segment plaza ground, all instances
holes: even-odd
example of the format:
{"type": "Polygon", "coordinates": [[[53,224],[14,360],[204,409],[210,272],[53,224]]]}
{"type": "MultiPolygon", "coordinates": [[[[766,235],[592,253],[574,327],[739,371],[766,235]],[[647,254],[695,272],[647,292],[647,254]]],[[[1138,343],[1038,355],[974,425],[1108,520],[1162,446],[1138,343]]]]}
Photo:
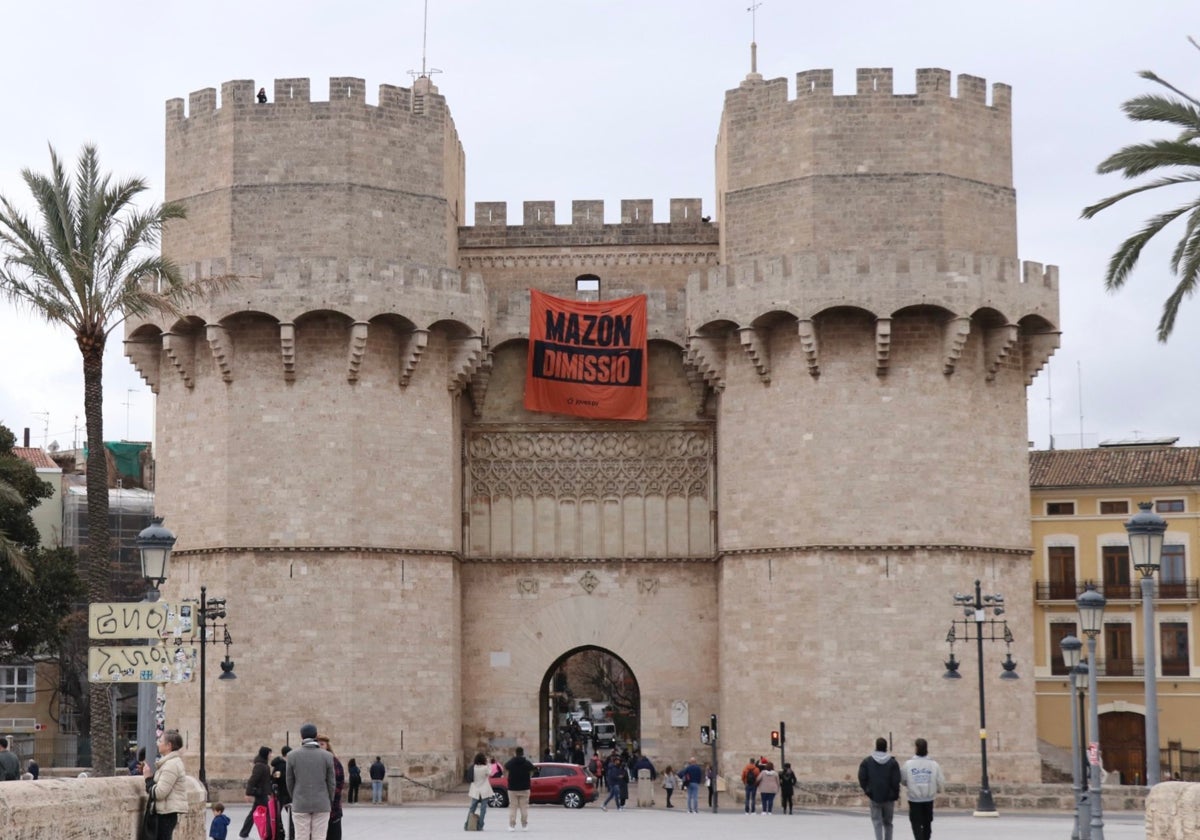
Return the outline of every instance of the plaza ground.
{"type": "MultiPolygon", "coordinates": [[[[622,838],[652,838],[656,840],[728,840],[737,833],[758,839],[812,837],[824,840],[869,840],[873,835],[867,809],[798,809],[794,815],[748,816],[738,807],[722,808],[718,814],[705,811],[691,816],[685,809],[650,808],[603,812],[594,804],[576,811],[557,806],[531,806],[528,831],[515,833],[551,837],[582,836],[595,837],[618,831],[622,838]]],[[[462,837],[468,799],[458,795],[430,803],[398,806],[346,805],[342,833],[353,840],[393,840],[398,837],[422,838],[462,837]]],[[[987,840],[1070,840],[1072,815],[1041,812],[1010,812],[993,819],[975,818],[963,811],[938,810],[933,825],[934,838],[983,838],[987,840]]],[[[1133,812],[1105,815],[1105,840],[1141,840],[1145,837],[1144,816],[1133,812]]],[[[508,835],[508,809],[488,809],[484,831],[508,835]]],[[[246,805],[228,803],[226,812],[232,819],[229,836],[234,838],[246,813],[246,805]]],[[[895,840],[912,838],[906,811],[898,810],[894,824],[895,840]]]]}

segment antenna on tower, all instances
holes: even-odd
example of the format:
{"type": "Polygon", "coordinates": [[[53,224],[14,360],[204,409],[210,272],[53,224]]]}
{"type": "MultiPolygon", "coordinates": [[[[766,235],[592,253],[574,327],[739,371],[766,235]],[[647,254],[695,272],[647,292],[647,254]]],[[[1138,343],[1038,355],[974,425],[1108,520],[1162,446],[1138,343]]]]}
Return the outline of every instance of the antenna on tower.
{"type": "Polygon", "coordinates": [[[419,78],[427,78],[432,74],[442,73],[443,71],[437,68],[427,67],[426,57],[428,12],[428,0],[424,1],[424,10],[422,36],[422,54],[421,67],[420,71],[411,70],[407,73],[414,78],[414,81],[419,78]]]}
{"type": "Polygon", "coordinates": [[[43,442],[43,449],[47,445],[48,441],[49,415],[50,416],[48,411],[42,412],[33,412],[34,416],[37,416],[43,418],[44,429],[43,442]]]}
{"type": "Polygon", "coordinates": [[[756,36],[756,10],[763,5],[762,2],[755,2],[746,9],[751,14],[752,20],[751,62],[751,73],[756,75],[757,71],[756,49],[757,51],[756,36]]]}

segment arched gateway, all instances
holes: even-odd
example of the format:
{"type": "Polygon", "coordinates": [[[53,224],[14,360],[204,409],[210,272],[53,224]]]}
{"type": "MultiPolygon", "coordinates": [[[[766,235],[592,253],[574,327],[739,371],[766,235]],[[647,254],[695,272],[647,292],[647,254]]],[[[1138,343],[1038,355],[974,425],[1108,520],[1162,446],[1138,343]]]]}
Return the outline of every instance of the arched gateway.
{"type": "MultiPolygon", "coordinates": [[[[796,88],[752,74],[726,95],[716,145],[717,200],[712,222],[697,199],[674,199],[661,222],[649,200],[622,201],[619,223],[606,223],[602,201],[574,201],[568,224],[556,224],[554,202],[528,202],[512,225],[505,204],[481,202],[466,225],[465,157],[445,100],[426,77],[408,89],[385,85],[368,105],[363,79],[331,78],[329,101],[311,101],[308,79],[277,79],[269,104],[256,103],[254,81],[235,81],[167,103],[166,198],[186,205],[189,219],[168,226],[162,249],[190,275],[236,275],[241,283],[175,319],[128,321],[126,352],[158,395],[158,510],[178,533],[178,568],[162,594],[175,601],[200,587],[225,598],[238,645],[238,691],[208,690],[209,777],[239,778],[258,744],[280,745],[311,719],[349,756],[382,755],[388,766],[438,784],[458,779],[470,754],[542,749],[548,727],[547,675],[571,650],[606,649],[637,675],[641,746],[657,761],[678,763],[698,748],[698,724],[720,714],[719,756],[732,774],[747,754],[763,754],[778,720],[788,720],[788,756],[801,778],[844,779],[879,734],[927,738],[952,778],[974,773],[978,743],[971,680],[939,681],[950,595],[980,578],[1007,597],[1016,660],[1032,661],[1025,389],[1057,345],[1057,271],[1017,260],[1008,88],[976,78],[920,69],[914,94],[894,94],[890,69],[858,70],[857,95],[834,97],[831,70],[799,73],[796,88]],[[649,410],[646,422],[589,421],[526,411],[522,405],[531,287],[559,297],[647,297],[649,410]]],[[[988,686],[991,780],[1038,778],[1032,682],[988,686]]],[[[196,685],[169,688],[168,722],[196,737],[196,685]]]]}

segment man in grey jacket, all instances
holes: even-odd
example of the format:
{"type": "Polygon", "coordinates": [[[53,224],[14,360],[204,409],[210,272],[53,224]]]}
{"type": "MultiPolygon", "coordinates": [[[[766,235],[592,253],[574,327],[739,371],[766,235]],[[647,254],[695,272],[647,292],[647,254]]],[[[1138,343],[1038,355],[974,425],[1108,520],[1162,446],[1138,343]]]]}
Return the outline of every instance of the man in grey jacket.
{"type": "Polygon", "coordinates": [[[915,840],[930,840],[934,801],[936,795],[944,790],[945,782],[942,770],[938,762],[928,757],[927,741],[923,738],[917,738],[915,742],[916,754],[904,764],[901,783],[907,787],[907,796],[909,807],[909,816],[915,840]]]}
{"type": "Polygon", "coordinates": [[[305,723],[300,730],[302,741],[301,747],[290,752],[287,758],[286,783],[291,796],[294,828],[293,840],[325,840],[328,828],[332,801],[335,789],[335,774],[332,754],[321,748],[317,741],[317,727],[310,723],[305,723]]]}

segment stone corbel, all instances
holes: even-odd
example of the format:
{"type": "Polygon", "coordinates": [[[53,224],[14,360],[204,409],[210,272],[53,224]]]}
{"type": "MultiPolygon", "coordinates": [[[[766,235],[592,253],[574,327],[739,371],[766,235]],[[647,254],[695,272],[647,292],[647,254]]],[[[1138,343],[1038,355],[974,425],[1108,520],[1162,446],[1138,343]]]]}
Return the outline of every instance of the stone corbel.
{"type": "Polygon", "coordinates": [[[819,352],[818,339],[814,322],[810,319],[801,319],[798,323],[798,333],[810,376],[818,377],[820,373],[819,362],[819,352]]]}
{"type": "Polygon", "coordinates": [[[286,382],[293,382],[295,378],[295,325],[291,322],[281,322],[279,326],[280,332],[280,341],[284,378],[286,382]]]}
{"type": "Polygon", "coordinates": [[[461,339],[453,340],[448,343],[451,355],[450,376],[448,387],[452,393],[459,394],[468,383],[475,371],[482,362],[483,352],[483,338],[477,335],[461,339]]]}
{"type": "Polygon", "coordinates": [[[401,371],[399,383],[402,387],[407,386],[428,342],[429,331],[417,329],[410,333],[407,338],[402,340],[400,355],[400,363],[401,371]]]}
{"type": "Polygon", "coordinates": [[[156,335],[151,339],[141,338],[124,341],[125,354],[138,372],[141,377],[156,395],[159,391],[159,382],[161,374],[161,361],[162,351],[161,338],[156,335]]]}
{"type": "Polygon", "coordinates": [[[1024,370],[1026,387],[1031,385],[1034,379],[1060,345],[1061,332],[1057,331],[1023,335],[1024,349],[1024,370]]]}
{"type": "Polygon", "coordinates": [[[1000,367],[1009,356],[1019,337],[1019,327],[1015,324],[1006,324],[986,331],[986,381],[993,381],[1000,367]]]}
{"type": "Polygon", "coordinates": [[[354,322],[351,327],[349,337],[349,345],[347,378],[348,382],[357,382],[367,343],[369,324],[365,322],[354,322]]]}
{"type": "Polygon", "coordinates": [[[970,318],[964,316],[950,319],[944,324],[943,339],[943,372],[947,375],[953,374],[970,333],[971,322],[970,318]]]}
{"type": "Polygon", "coordinates": [[[469,397],[471,401],[474,416],[478,417],[482,416],[488,387],[489,387],[494,357],[492,352],[488,351],[483,354],[480,363],[472,375],[470,380],[469,397]]]}
{"type": "Polygon", "coordinates": [[[686,350],[682,353],[684,361],[684,371],[692,396],[695,401],[696,415],[703,415],[706,407],[709,388],[699,370],[690,362],[686,350]]]}
{"type": "Polygon", "coordinates": [[[225,327],[215,324],[209,324],[206,328],[206,338],[209,345],[216,365],[223,381],[228,383],[233,381],[233,348],[231,338],[228,331],[225,327]]]}
{"type": "Polygon", "coordinates": [[[877,318],[876,323],[875,345],[876,357],[876,372],[878,376],[884,376],[888,371],[890,356],[890,350],[892,327],[892,322],[890,318],[877,318]]]}
{"type": "Polygon", "coordinates": [[[162,335],[163,348],[172,364],[178,372],[187,388],[194,387],[193,375],[194,371],[194,338],[190,335],[183,335],[167,332],[162,335]]]}
{"type": "Polygon", "coordinates": [[[687,337],[685,358],[699,373],[706,384],[716,392],[724,391],[725,384],[725,340],[724,336],[715,338],[697,335],[687,337]]]}
{"type": "Polygon", "coordinates": [[[739,342],[754,366],[761,381],[765,384],[770,384],[770,362],[768,345],[765,339],[753,326],[738,328],[739,342]]]}

